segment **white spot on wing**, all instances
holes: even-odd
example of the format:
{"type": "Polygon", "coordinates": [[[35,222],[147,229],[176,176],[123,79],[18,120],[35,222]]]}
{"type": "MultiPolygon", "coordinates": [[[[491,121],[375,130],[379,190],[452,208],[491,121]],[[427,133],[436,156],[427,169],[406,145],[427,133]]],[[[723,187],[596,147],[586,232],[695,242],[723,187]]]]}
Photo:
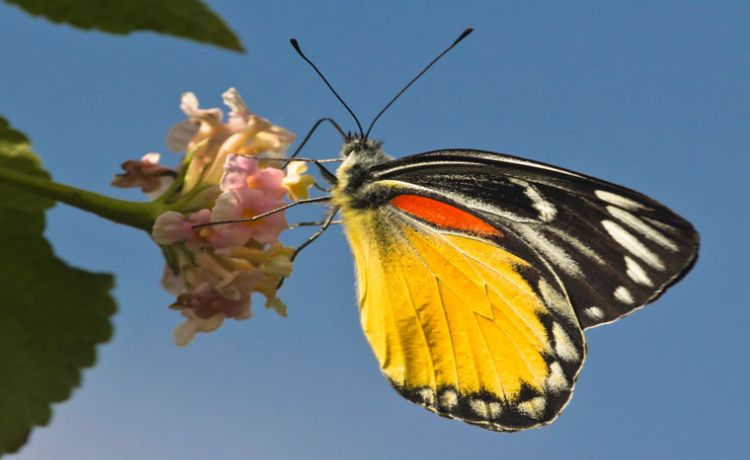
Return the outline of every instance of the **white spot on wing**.
{"type": "Polygon", "coordinates": [[[558,228],[550,226],[546,230],[556,235],[556,236],[572,246],[583,255],[593,260],[602,265],[605,265],[605,261],[591,248],[570,234],[558,228]]]}
{"type": "Polygon", "coordinates": [[[611,192],[601,190],[597,190],[593,193],[600,199],[608,203],[618,206],[622,208],[634,210],[640,209],[644,209],[646,207],[638,202],[633,200],[616,194],[611,192]]]}
{"type": "Polygon", "coordinates": [[[625,256],[624,259],[626,264],[627,274],[632,280],[639,284],[647,286],[653,286],[653,283],[643,268],[634,260],[628,256],[625,256]]]}
{"type": "Polygon", "coordinates": [[[647,238],[666,248],[676,252],[679,250],[678,246],[672,241],[655,229],[636,216],[619,208],[612,206],[607,206],[608,212],[613,216],[630,227],[643,235],[647,238]]]}
{"type": "Polygon", "coordinates": [[[578,361],[580,357],[578,351],[570,338],[559,323],[554,323],[552,327],[552,331],[555,342],[555,352],[560,358],[566,361],[578,361]]]}
{"type": "Polygon", "coordinates": [[[528,401],[518,404],[518,411],[534,419],[539,419],[543,415],[546,405],[546,398],[539,396],[541,397],[536,397],[528,401]]]}
{"type": "Polygon", "coordinates": [[[583,311],[591,318],[597,320],[604,318],[605,314],[604,313],[599,307],[593,306],[588,308],[587,308],[583,311]]]}
{"type": "MultiPolygon", "coordinates": [[[[541,220],[545,222],[549,222],[553,220],[556,215],[557,211],[555,207],[549,202],[545,200],[541,199],[534,202],[533,207],[539,212],[541,220]]],[[[527,192],[534,189],[531,188],[527,188],[527,192]]]]}
{"type": "Polygon", "coordinates": [[[489,402],[479,399],[473,399],[469,401],[470,408],[478,415],[483,418],[488,420],[498,418],[501,412],[501,405],[497,402],[489,402]]]}
{"type": "Polygon", "coordinates": [[[634,300],[629,290],[622,286],[620,286],[615,289],[614,294],[615,298],[620,301],[627,304],[633,304],[634,300]]]}
{"type": "Polygon", "coordinates": [[[539,218],[545,222],[549,222],[553,220],[557,213],[557,210],[552,203],[544,199],[537,189],[527,182],[519,179],[511,178],[509,180],[517,185],[524,187],[524,194],[532,201],[532,205],[539,213],[539,218]]]}
{"type": "Polygon", "coordinates": [[[544,279],[539,279],[538,288],[546,304],[556,312],[566,317],[571,319],[575,318],[575,314],[571,306],[565,297],[564,297],[555,289],[547,283],[544,279]]]}
{"type": "Polygon", "coordinates": [[[577,264],[564,249],[551,241],[545,236],[536,230],[527,225],[518,224],[513,226],[516,231],[522,236],[524,240],[543,253],[547,260],[567,273],[571,275],[581,275],[580,267],[577,264]]]}
{"type": "Polygon", "coordinates": [[[469,401],[470,407],[476,414],[485,419],[489,419],[489,409],[486,402],[482,400],[478,399],[473,399],[469,401]]]}
{"type": "Polygon", "coordinates": [[[428,406],[433,406],[434,404],[434,391],[429,388],[425,388],[419,391],[420,397],[421,397],[424,404],[428,406]]]}
{"type": "Polygon", "coordinates": [[[674,227],[670,225],[653,218],[645,217],[646,216],[642,217],[651,224],[656,227],[666,232],[673,233],[678,233],[678,230],[674,227]]]}
{"type": "Polygon", "coordinates": [[[567,380],[559,363],[556,361],[551,364],[549,368],[550,372],[547,378],[546,387],[552,392],[556,393],[565,389],[568,388],[568,384],[567,380]]]}
{"type": "Polygon", "coordinates": [[[458,397],[456,392],[452,390],[447,390],[442,393],[440,399],[441,405],[448,409],[454,408],[458,403],[458,397]]]}
{"type": "Polygon", "coordinates": [[[635,237],[615,222],[608,220],[602,220],[602,225],[612,238],[618,243],[630,252],[654,268],[661,270],[665,269],[664,264],[658,256],[647,248],[635,237]]]}
{"type": "Polygon", "coordinates": [[[500,403],[496,402],[490,402],[488,405],[491,417],[494,419],[499,417],[502,409],[500,403]]]}

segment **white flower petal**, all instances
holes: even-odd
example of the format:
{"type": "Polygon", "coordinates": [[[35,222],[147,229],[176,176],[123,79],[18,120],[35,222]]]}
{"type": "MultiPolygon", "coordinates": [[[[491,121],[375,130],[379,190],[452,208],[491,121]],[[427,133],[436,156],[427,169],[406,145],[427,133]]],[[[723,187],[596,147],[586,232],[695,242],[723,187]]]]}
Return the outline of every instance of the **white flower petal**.
{"type": "Polygon", "coordinates": [[[218,329],[222,324],[225,317],[221,314],[217,314],[207,319],[203,319],[193,315],[188,309],[183,312],[189,315],[188,319],[184,322],[176,327],[173,333],[174,342],[179,346],[186,346],[193,340],[197,332],[209,332],[218,329]]]}
{"type": "Polygon", "coordinates": [[[233,87],[231,87],[222,95],[224,104],[230,108],[232,112],[232,115],[242,116],[247,115],[250,113],[249,109],[241,96],[237,90],[233,87]]]}
{"type": "Polygon", "coordinates": [[[158,164],[160,160],[160,154],[155,152],[151,152],[146,154],[141,158],[142,161],[153,164],[158,164]]]}
{"type": "Polygon", "coordinates": [[[190,141],[199,130],[199,125],[195,122],[191,120],[186,120],[171,127],[166,138],[166,144],[171,151],[178,152],[185,152],[187,149],[190,141]]]}
{"type": "Polygon", "coordinates": [[[157,218],[152,228],[152,237],[159,245],[169,245],[181,241],[185,241],[192,231],[190,222],[180,213],[173,211],[166,211],[157,218]]]}
{"type": "Polygon", "coordinates": [[[163,176],[158,179],[160,180],[159,185],[156,189],[146,193],[148,197],[152,200],[159,198],[162,194],[166,192],[174,182],[176,178],[169,176],[163,176]]]}
{"type": "Polygon", "coordinates": [[[194,93],[190,92],[186,92],[181,95],[181,101],[180,108],[184,114],[190,117],[196,116],[199,109],[199,102],[197,98],[194,93]]]}

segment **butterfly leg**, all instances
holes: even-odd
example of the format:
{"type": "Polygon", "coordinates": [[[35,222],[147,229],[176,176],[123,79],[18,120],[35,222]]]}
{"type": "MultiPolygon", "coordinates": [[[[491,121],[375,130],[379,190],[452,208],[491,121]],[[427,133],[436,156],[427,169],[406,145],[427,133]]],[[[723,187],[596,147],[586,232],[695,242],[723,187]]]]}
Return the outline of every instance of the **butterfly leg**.
{"type": "MultiPolygon", "coordinates": [[[[348,139],[347,135],[334,119],[325,117],[316,121],[291,156],[284,161],[280,167],[282,170],[286,168],[290,162],[295,160],[298,155],[318,128],[325,122],[327,122],[333,126],[339,133],[345,141],[348,139]]],[[[336,176],[322,165],[321,163],[327,160],[299,159],[302,161],[309,161],[315,163],[327,181],[332,184],[336,184],[336,176]]]]}
{"type": "Polygon", "coordinates": [[[330,225],[334,222],[334,219],[338,211],[338,207],[334,207],[329,210],[328,214],[322,223],[317,231],[313,233],[310,237],[298,247],[295,250],[291,257],[291,261],[294,261],[297,256],[304,248],[308,246],[325,232],[330,225]]]}
{"type": "Polygon", "coordinates": [[[254,216],[249,218],[220,221],[210,222],[206,223],[194,225],[190,228],[195,229],[223,224],[228,224],[257,221],[270,215],[283,211],[301,204],[323,202],[330,201],[331,197],[329,196],[321,196],[321,197],[299,200],[293,202],[263,213],[254,216]]]}
{"type": "Polygon", "coordinates": [[[319,190],[320,191],[327,193],[330,193],[332,189],[331,188],[323,187],[317,184],[318,183],[313,183],[313,187],[319,190]]]}
{"type": "MultiPolygon", "coordinates": [[[[320,160],[308,158],[295,158],[294,160],[290,159],[285,159],[284,163],[279,168],[284,169],[289,163],[293,161],[301,161],[305,162],[314,163],[318,168],[326,181],[331,184],[337,184],[337,179],[336,175],[325,167],[322,163],[327,163],[340,162],[344,159],[324,159],[320,160]]],[[[320,189],[320,186],[315,187],[320,189]]]]}
{"type": "MultiPolygon", "coordinates": [[[[335,223],[334,219],[339,209],[335,207],[330,209],[326,217],[318,229],[310,237],[299,246],[295,249],[291,257],[290,256],[290,261],[294,261],[299,254],[304,248],[308,246],[325,232],[329,226],[335,223]]],[[[278,290],[283,284],[285,278],[281,278],[277,286],[278,290]]]]}
{"type": "MultiPolygon", "coordinates": [[[[287,228],[288,230],[304,227],[319,227],[323,225],[325,221],[305,221],[292,224],[288,225],[287,228]]],[[[331,222],[330,221],[330,225],[335,225],[343,223],[341,220],[335,220],[331,222]]]]}

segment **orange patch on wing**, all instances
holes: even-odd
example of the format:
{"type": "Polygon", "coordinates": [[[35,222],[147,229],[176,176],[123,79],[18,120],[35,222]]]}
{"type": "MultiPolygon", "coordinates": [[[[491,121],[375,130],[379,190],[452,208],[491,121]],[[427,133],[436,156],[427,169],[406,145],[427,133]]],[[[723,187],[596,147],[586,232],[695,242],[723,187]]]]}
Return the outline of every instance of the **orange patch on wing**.
{"type": "Polygon", "coordinates": [[[455,229],[485,235],[498,236],[503,237],[502,233],[494,227],[481,219],[465,211],[441,201],[419,195],[403,194],[391,199],[391,204],[403,211],[414,216],[443,228],[455,229]]]}

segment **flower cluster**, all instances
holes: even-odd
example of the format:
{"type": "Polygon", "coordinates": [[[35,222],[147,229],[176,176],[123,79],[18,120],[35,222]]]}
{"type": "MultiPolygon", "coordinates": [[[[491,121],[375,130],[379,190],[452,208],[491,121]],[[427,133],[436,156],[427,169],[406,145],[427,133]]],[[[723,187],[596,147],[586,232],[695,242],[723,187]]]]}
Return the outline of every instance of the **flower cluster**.
{"type": "Polygon", "coordinates": [[[235,223],[220,223],[250,218],[283,207],[286,197],[295,200],[306,198],[314,179],[304,174],[307,166],[302,162],[290,162],[286,174],[280,168],[285,151],[294,139],[293,134],[250,112],[237,91],[232,87],[223,95],[225,103],[231,110],[225,123],[220,108],[201,109],[194,93],[184,93],[181,108],[189,119],[172,128],[167,138],[170,149],[186,153],[178,172],[158,165],[158,154],[148,154],[142,160],[123,163],[124,174],[117,175],[112,185],[123,187],[140,187],[164,205],[165,210],[154,222],[152,237],[162,248],[167,259],[162,285],[177,297],[171,307],[180,311],[186,320],[175,329],[174,338],[177,345],[187,345],[197,333],[216,330],[227,317],[239,320],[251,317],[251,296],[254,291],[265,295],[266,305],[285,317],[286,307],[276,294],[280,281],[291,274],[293,250],[279,243],[279,236],[287,226],[284,211],[272,213],[258,220],[235,223]]]}

